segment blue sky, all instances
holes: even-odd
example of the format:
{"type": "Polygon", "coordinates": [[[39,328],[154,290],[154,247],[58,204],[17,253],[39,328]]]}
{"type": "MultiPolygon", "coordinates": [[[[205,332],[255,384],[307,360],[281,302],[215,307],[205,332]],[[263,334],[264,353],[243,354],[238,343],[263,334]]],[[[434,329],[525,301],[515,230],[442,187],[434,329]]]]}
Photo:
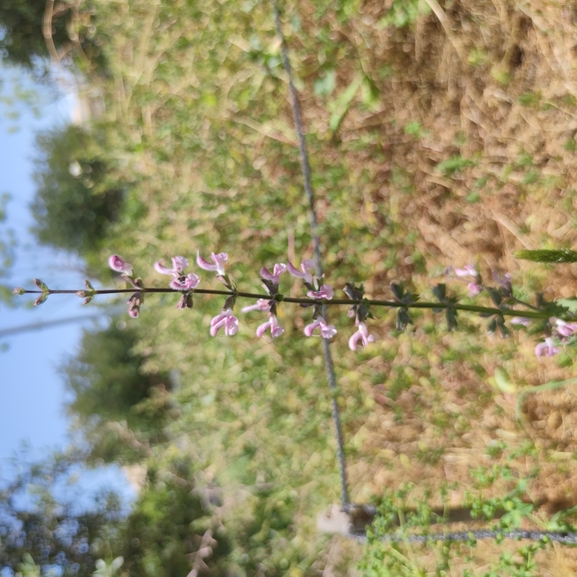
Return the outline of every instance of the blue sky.
{"type": "MultiPolygon", "coordinates": [[[[0,338],[0,344],[7,346],[7,350],[0,352],[0,480],[9,471],[9,460],[24,444],[28,445],[30,458],[40,458],[53,448],[64,449],[68,443],[68,422],[63,409],[65,390],[58,368],[66,357],[76,352],[83,326],[90,326],[98,321],[88,319],[84,321],[0,338]]],[[[69,122],[77,101],[74,92],[57,94],[52,90],[36,85],[26,76],[0,67],[1,95],[6,96],[14,92],[15,80],[36,91],[40,97],[39,116],[35,116],[29,104],[18,102],[8,105],[0,103],[0,193],[9,193],[11,197],[7,207],[8,221],[0,227],[14,229],[17,241],[17,257],[8,282],[9,285],[33,288],[32,278],[39,277],[52,288],[83,288],[82,262],[72,256],[37,245],[29,230],[33,223],[29,208],[34,195],[33,176],[36,134],[53,126],[69,122]],[[16,112],[19,116],[16,120],[7,115],[16,112]]],[[[54,296],[40,307],[32,308],[25,306],[33,301],[29,296],[16,297],[21,306],[13,310],[0,302],[0,331],[6,328],[82,315],[95,315],[97,308],[82,307],[80,298],[65,296],[54,296]]],[[[116,468],[100,475],[102,482],[122,486],[126,484],[123,476],[116,468]]]]}

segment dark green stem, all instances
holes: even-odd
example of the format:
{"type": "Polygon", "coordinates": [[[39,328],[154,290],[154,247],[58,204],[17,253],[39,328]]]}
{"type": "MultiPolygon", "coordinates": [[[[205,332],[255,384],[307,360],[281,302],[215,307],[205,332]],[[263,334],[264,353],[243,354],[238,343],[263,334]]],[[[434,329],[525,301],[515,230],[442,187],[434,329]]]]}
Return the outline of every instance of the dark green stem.
{"type": "MultiPolygon", "coordinates": [[[[374,299],[356,300],[348,299],[318,300],[309,298],[289,297],[284,297],[282,302],[305,305],[315,305],[320,303],[324,305],[349,306],[364,304],[371,306],[394,308],[421,309],[437,309],[444,310],[449,306],[459,311],[465,311],[490,315],[517,316],[535,319],[549,318],[550,312],[536,310],[521,310],[509,309],[501,310],[497,308],[454,303],[456,304],[447,305],[443,303],[419,302],[408,304],[396,301],[374,299]]],[[[241,298],[271,300],[272,296],[265,294],[237,291],[210,289],[193,289],[189,292],[196,294],[205,294],[227,296],[235,296],[241,298]]],[[[133,293],[137,292],[154,293],[171,293],[176,294],[182,292],[167,288],[130,288],[126,289],[108,289],[94,290],[91,294],[96,295],[133,293]]],[[[47,294],[76,294],[80,292],[89,293],[84,289],[79,290],[49,290],[47,294]]],[[[25,294],[43,294],[42,290],[25,290],[25,294]]],[[[528,306],[527,303],[519,303],[528,306]]]]}

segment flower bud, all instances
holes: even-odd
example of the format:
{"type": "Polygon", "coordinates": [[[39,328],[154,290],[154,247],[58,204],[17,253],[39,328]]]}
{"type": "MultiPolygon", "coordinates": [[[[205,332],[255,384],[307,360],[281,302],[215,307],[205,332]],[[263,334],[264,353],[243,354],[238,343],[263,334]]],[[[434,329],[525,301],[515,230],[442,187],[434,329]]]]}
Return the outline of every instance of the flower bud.
{"type": "Polygon", "coordinates": [[[33,279],[34,284],[41,290],[45,292],[48,292],[49,290],[47,286],[44,282],[39,279],[35,279],[37,278],[33,279]]]}
{"type": "Polygon", "coordinates": [[[123,260],[122,258],[117,255],[111,255],[108,260],[109,267],[113,270],[117,272],[126,273],[130,275],[132,274],[132,265],[123,260]]]}
{"type": "Polygon", "coordinates": [[[42,304],[46,301],[48,297],[48,293],[43,293],[35,300],[34,305],[34,306],[38,306],[42,304]]]}
{"type": "Polygon", "coordinates": [[[13,292],[14,295],[22,295],[26,293],[26,290],[22,287],[15,287],[12,292],[13,292]]]}

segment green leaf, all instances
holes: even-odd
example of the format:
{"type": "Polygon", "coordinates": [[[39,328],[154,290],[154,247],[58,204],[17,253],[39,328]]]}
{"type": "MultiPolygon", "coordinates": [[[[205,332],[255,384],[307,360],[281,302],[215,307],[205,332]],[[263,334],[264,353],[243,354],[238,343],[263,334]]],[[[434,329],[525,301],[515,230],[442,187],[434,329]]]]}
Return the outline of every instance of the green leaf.
{"type": "Polygon", "coordinates": [[[41,290],[45,292],[48,292],[49,290],[47,286],[42,280],[38,279],[34,278],[36,279],[33,279],[34,284],[41,290]]]}
{"type": "Polygon", "coordinates": [[[517,387],[510,382],[509,376],[506,370],[500,367],[496,367],[494,374],[494,380],[495,384],[499,391],[505,394],[513,394],[517,392],[517,387]]]}
{"type": "Polygon", "coordinates": [[[438,171],[446,176],[450,176],[463,170],[475,164],[473,161],[463,158],[459,154],[437,164],[436,168],[438,171]]]}
{"type": "Polygon", "coordinates": [[[543,263],[552,263],[556,264],[561,263],[568,263],[577,262],[577,252],[568,249],[552,250],[544,250],[521,250],[514,253],[515,257],[520,259],[543,263]]]}
{"type": "Polygon", "coordinates": [[[565,308],[569,311],[577,314],[577,299],[573,298],[570,298],[566,299],[560,299],[556,301],[556,304],[561,306],[565,308]]]}
{"type": "Polygon", "coordinates": [[[494,305],[498,307],[502,302],[502,297],[500,293],[491,287],[487,287],[487,291],[489,292],[490,297],[494,304],[494,305]]]}
{"type": "Polygon", "coordinates": [[[441,302],[443,302],[446,296],[446,286],[444,283],[440,283],[435,286],[432,290],[433,293],[436,298],[441,302]]]}
{"type": "Polygon", "coordinates": [[[451,331],[457,329],[458,325],[456,318],[457,318],[457,310],[453,307],[448,307],[446,310],[446,319],[448,327],[448,330],[451,331]]]}
{"type": "Polygon", "coordinates": [[[410,317],[408,313],[407,309],[403,308],[399,309],[397,313],[396,328],[401,331],[405,330],[408,324],[414,324],[410,317]]]}
{"type": "Polygon", "coordinates": [[[342,93],[333,101],[328,106],[330,112],[331,110],[331,115],[329,121],[329,128],[334,135],[338,130],[343,121],[358,90],[365,78],[364,76],[359,74],[353,80],[346,90],[342,93]]]}
{"type": "Polygon", "coordinates": [[[404,292],[403,285],[398,283],[393,282],[392,284],[391,282],[391,289],[395,298],[396,299],[400,301],[402,299],[404,292]]]}
{"type": "Polygon", "coordinates": [[[365,77],[361,87],[362,102],[367,108],[372,109],[379,107],[381,102],[379,96],[380,96],[380,92],[378,88],[374,82],[370,77],[366,76],[365,77]]]}
{"type": "Polygon", "coordinates": [[[332,94],[335,88],[336,84],[336,73],[335,69],[330,69],[325,71],[324,76],[317,79],[314,84],[314,94],[320,96],[328,96],[332,94]]]}
{"type": "Polygon", "coordinates": [[[44,303],[47,299],[49,295],[49,293],[45,293],[47,292],[43,293],[35,300],[34,305],[34,306],[38,306],[44,303]]]}

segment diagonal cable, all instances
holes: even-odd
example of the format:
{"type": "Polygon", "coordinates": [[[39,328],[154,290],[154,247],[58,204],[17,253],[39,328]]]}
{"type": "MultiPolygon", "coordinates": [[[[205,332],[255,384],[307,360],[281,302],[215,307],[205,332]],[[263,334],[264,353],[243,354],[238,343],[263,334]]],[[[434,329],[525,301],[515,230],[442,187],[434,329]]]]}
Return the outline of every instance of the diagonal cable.
{"type": "MultiPolygon", "coordinates": [[[[318,223],[311,180],[310,164],[305,140],[298,96],[293,80],[292,72],[286,43],[282,28],[278,6],[276,0],[272,0],[277,34],[281,42],[281,54],[284,68],[287,73],[294,122],[297,135],[305,192],[309,205],[310,223],[316,272],[317,277],[321,278],[323,274],[322,262],[318,232],[318,223]]],[[[337,399],[337,386],[335,372],[328,339],[323,339],[323,350],[328,381],[332,399],[332,416],[335,428],[337,444],[337,455],[341,485],[341,506],[346,510],[350,505],[346,473],[346,467],[342,429],[339,409],[337,399]]],[[[325,305],[322,312],[324,318],[327,319],[325,305]]]]}

